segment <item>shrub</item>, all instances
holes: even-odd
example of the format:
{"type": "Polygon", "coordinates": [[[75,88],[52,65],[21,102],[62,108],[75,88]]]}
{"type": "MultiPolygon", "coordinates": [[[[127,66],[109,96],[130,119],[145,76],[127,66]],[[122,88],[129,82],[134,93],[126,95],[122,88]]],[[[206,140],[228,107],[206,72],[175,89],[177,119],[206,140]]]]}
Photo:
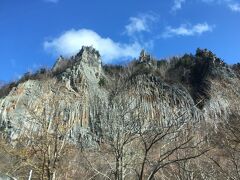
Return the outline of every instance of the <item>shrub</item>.
{"type": "Polygon", "coordinates": [[[13,87],[16,87],[18,84],[18,82],[14,82],[7,84],[2,87],[1,86],[0,93],[0,98],[3,98],[9,94],[13,87]]]}
{"type": "Polygon", "coordinates": [[[104,77],[100,77],[100,79],[98,83],[100,87],[102,87],[106,85],[106,79],[104,77]]]}

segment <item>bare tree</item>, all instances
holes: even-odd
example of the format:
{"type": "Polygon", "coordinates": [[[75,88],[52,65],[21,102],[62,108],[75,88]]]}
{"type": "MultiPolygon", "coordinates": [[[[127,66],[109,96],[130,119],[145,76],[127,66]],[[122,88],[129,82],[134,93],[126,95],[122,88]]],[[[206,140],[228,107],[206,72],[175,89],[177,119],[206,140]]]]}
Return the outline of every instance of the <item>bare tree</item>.
{"type": "Polygon", "coordinates": [[[41,104],[42,110],[39,110],[33,107],[30,107],[26,104],[24,104],[26,111],[24,115],[25,122],[28,123],[28,127],[23,127],[20,134],[15,142],[9,144],[5,144],[6,152],[11,156],[16,158],[16,162],[11,171],[14,175],[18,171],[23,171],[24,177],[37,177],[42,180],[46,179],[51,180],[55,180],[62,167],[61,163],[64,159],[67,154],[71,153],[71,151],[74,147],[70,140],[69,135],[74,123],[67,120],[63,116],[63,114],[59,108],[59,102],[63,100],[58,95],[54,95],[51,97],[41,97],[41,104]],[[28,170],[26,173],[26,168],[28,170]]]}
{"type": "Polygon", "coordinates": [[[239,124],[237,116],[233,116],[226,122],[220,122],[217,126],[217,134],[212,137],[212,143],[214,147],[215,145],[215,154],[208,154],[208,157],[212,162],[215,166],[215,169],[218,170],[218,174],[220,174],[226,178],[227,179],[240,179],[240,124],[239,124]]]}
{"type": "Polygon", "coordinates": [[[139,134],[139,141],[142,146],[142,154],[140,158],[139,169],[137,166],[137,172],[139,179],[154,179],[157,173],[162,170],[168,166],[174,166],[178,163],[199,157],[208,151],[208,149],[201,149],[203,141],[196,138],[196,134],[193,134],[194,130],[194,123],[188,120],[190,119],[186,117],[184,113],[176,119],[168,121],[166,119],[166,123],[162,125],[159,124],[157,119],[152,119],[150,123],[146,128],[142,122],[141,127],[139,134]],[[180,118],[184,118],[186,120],[179,122],[176,120],[180,118]]]}

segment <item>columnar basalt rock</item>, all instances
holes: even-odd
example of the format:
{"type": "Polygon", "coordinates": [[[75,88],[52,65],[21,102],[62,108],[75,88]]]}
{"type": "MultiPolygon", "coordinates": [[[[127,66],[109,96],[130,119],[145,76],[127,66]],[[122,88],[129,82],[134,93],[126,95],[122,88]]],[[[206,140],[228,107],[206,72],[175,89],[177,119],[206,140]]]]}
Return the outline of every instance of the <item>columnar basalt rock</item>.
{"type": "Polygon", "coordinates": [[[56,70],[60,69],[61,65],[62,67],[63,65],[66,61],[63,56],[60,56],[56,61],[52,68],[52,71],[58,71],[56,70]]]}
{"type": "MultiPolygon", "coordinates": [[[[197,102],[195,102],[188,87],[178,83],[172,83],[151,72],[156,69],[152,65],[148,67],[148,73],[140,74],[136,72],[128,76],[124,75],[117,90],[113,88],[114,84],[118,81],[117,77],[110,76],[103,70],[101,57],[98,51],[91,47],[83,47],[78,54],[69,60],[62,57],[59,58],[53,68],[53,72],[62,67],[62,63],[70,64],[55,77],[47,80],[29,80],[20,84],[15,88],[5,97],[0,99],[0,121],[1,131],[5,133],[12,142],[22,134],[36,131],[41,128],[38,124],[38,120],[45,120],[50,122],[57,116],[67,123],[73,124],[69,137],[74,143],[81,143],[87,146],[98,143],[107,131],[105,125],[115,121],[110,118],[115,118],[117,114],[113,114],[118,110],[128,106],[132,109],[132,115],[141,114],[145,119],[146,126],[151,120],[156,119],[162,124],[172,121],[179,121],[183,120],[194,121],[205,121],[227,120],[231,114],[238,112],[240,110],[238,105],[240,97],[239,84],[239,78],[232,70],[219,66],[212,71],[215,77],[221,77],[221,79],[210,77],[204,77],[209,83],[208,92],[210,96],[203,105],[202,110],[197,107],[197,102]],[[102,87],[98,84],[101,78],[105,79],[110,83],[106,88],[102,87]],[[126,103],[124,106],[120,102],[126,103]]],[[[152,58],[142,50],[140,58],[140,62],[149,62],[152,58]]]]}
{"type": "Polygon", "coordinates": [[[150,55],[143,49],[140,54],[139,59],[140,62],[143,63],[149,63],[151,60],[151,55],[150,55]]]}
{"type": "MultiPolygon", "coordinates": [[[[37,118],[45,118],[46,121],[51,121],[54,115],[61,114],[62,118],[68,121],[74,121],[75,125],[72,132],[74,140],[76,142],[81,133],[81,138],[86,138],[88,133],[94,124],[95,116],[93,106],[95,99],[100,99],[104,102],[106,98],[106,91],[100,91],[98,84],[100,76],[102,76],[101,57],[97,51],[91,47],[83,47],[79,53],[72,59],[73,62],[71,67],[69,67],[56,78],[59,80],[52,79],[48,81],[34,81],[30,80],[19,85],[18,87],[14,88],[6,98],[0,100],[1,107],[0,111],[1,121],[0,123],[2,128],[8,131],[9,138],[13,140],[19,136],[23,132],[32,129],[38,129],[36,121],[40,119],[34,119],[35,114],[37,118]]],[[[62,66],[64,62],[69,61],[60,56],[53,68],[53,72],[62,66]]]]}

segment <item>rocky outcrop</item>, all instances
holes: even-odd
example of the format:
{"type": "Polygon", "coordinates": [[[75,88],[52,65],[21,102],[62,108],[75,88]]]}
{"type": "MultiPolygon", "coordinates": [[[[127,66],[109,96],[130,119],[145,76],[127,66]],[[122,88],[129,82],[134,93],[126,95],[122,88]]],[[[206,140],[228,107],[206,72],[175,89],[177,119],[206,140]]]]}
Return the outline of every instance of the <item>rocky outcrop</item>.
{"type": "MultiPolygon", "coordinates": [[[[95,116],[94,101],[106,101],[107,97],[105,90],[100,90],[98,85],[99,79],[102,74],[101,61],[99,53],[91,47],[83,47],[81,51],[74,57],[72,66],[68,68],[62,73],[55,78],[44,81],[34,80],[29,80],[20,84],[10,92],[8,96],[0,100],[0,120],[1,128],[11,140],[17,139],[22,133],[30,132],[38,129],[39,128],[36,122],[44,118],[47,121],[51,121],[55,114],[60,114],[64,121],[74,122],[74,126],[71,135],[76,143],[80,138],[89,138],[88,134],[93,127],[95,116]]],[[[54,66],[53,69],[61,68],[62,62],[67,61],[60,58],[54,66]]]]}
{"type": "Polygon", "coordinates": [[[64,56],[60,56],[56,61],[52,68],[52,71],[56,71],[60,69],[60,68],[66,64],[66,60],[62,57],[64,56]]]}
{"type": "MultiPolygon", "coordinates": [[[[20,84],[15,88],[5,97],[0,99],[0,126],[1,130],[9,140],[13,141],[23,134],[35,132],[40,128],[39,121],[47,121],[51,122],[56,116],[66,123],[73,124],[69,135],[69,139],[76,143],[81,143],[86,146],[93,145],[100,141],[106,132],[106,126],[116,118],[116,112],[125,107],[129,107],[133,114],[139,114],[146,119],[146,124],[157,119],[161,125],[170,121],[202,121],[215,122],[221,120],[227,120],[232,114],[239,115],[239,105],[240,93],[239,80],[234,71],[224,66],[219,65],[211,71],[214,76],[206,75],[201,78],[209,83],[207,89],[209,96],[202,108],[198,107],[192,93],[193,89],[191,84],[191,79],[181,84],[178,82],[171,83],[152,71],[158,69],[152,64],[147,63],[147,72],[124,74],[115,77],[105,72],[102,66],[101,57],[98,51],[91,47],[83,47],[77,55],[69,59],[59,58],[51,71],[57,71],[61,69],[55,77],[45,80],[29,80],[20,84]],[[104,80],[108,83],[106,86],[102,87],[99,82],[104,80]],[[121,82],[118,77],[122,77],[121,82]]],[[[150,56],[143,51],[140,56],[140,61],[141,69],[145,67],[143,62],[149,62],[150,56]]],[[[170,68],[168,68],[172,72],[176,72],[170,68]]]]}
{"type": "Polygon", "coordinates": [[[149,63],[151,60],[151,56],[144,50],[142,50],[139,57],[139,62],[144,63],[149,63]]]}

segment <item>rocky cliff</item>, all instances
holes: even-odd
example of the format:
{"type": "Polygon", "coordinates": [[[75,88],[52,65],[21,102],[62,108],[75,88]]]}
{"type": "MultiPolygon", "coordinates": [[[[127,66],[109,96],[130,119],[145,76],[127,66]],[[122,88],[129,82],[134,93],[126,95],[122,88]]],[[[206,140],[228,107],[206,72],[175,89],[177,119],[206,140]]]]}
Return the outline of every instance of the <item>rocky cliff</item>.
{"type": "Polygon", "coordinates": [[[81,143],[85,145],[93,145],[102,140],[107,132],[106,127],[111,123],[117,123],[112,119],[116,119],[116,114],[125,109],[131,110],[128,116],[135,116],[138,114],[145,118],[146,127],[150,124],[152,120],[157,120],[161,125],[170,121],[181,121],[186,120],[196,122],[202,121],[216,124],[221,121],[226,121],[232,118],[240,118],[240,110],[240,81],[239,76],[233,68],[225,64],[213,54],[206,50],[198,50],[196,55],[188,55],[178,58],[174,58],[169,61],[164,60],[158,61],[149,56],[145,57],[145,52],[141,54],[139,61],[132,62],[125,66],[112,66],[102,65],[101,57],[98,51],[91,47],[83,47],[77,55],[68,59],[61,57],[58,59],[51,71],[51,76],[41,79],[29,79],[20,83],[15,87],[4,97],[0,98],[0,128],[9,140],[13,141],[23,134],[37,132],[41,127],[40,121],[45,121],[50,122],[56,117],[61,119],[65,123],[72,124],[69,134],[69,139],[76,143],[81,143]]]}

